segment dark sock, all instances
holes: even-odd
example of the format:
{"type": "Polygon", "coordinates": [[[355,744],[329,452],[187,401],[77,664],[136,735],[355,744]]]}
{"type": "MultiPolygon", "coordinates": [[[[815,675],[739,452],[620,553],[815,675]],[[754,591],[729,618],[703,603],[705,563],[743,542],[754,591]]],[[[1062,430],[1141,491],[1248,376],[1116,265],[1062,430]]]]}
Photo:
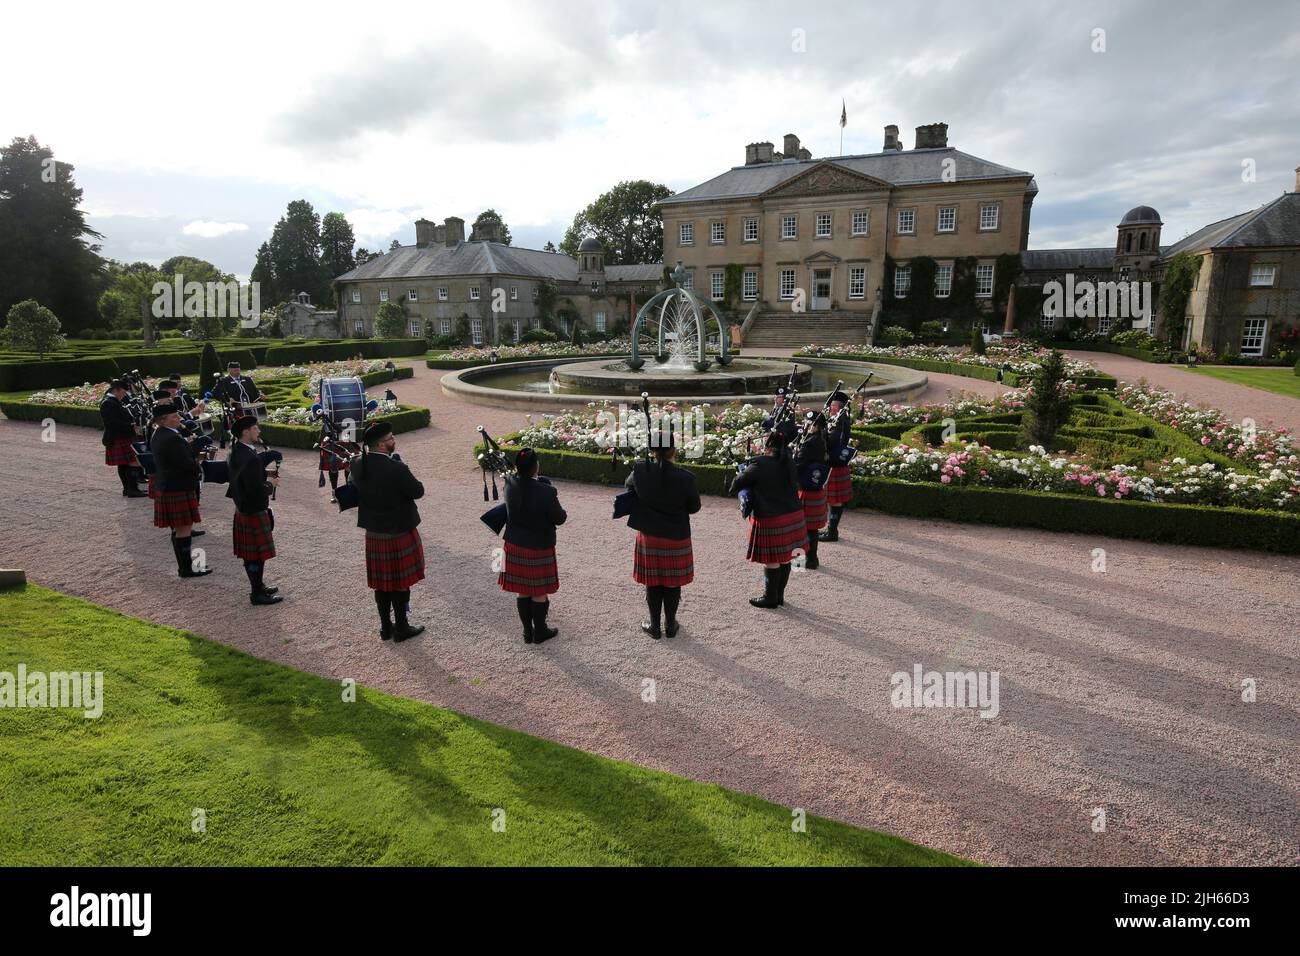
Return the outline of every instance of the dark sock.
{"type": "Polygon", "coordinates": [[[404,630],[409,624],[407,615],[409,604],[410,589],[406,590],[390,592],[396,627],[404,630]]]}
{"type": "Polygon", "coordinates": [[[524,596],[516,598],[517,612],[526,631],[531,633],[532,621],[531,598],[524,596]]]}
{"type": "Polygon", "coordinates": [[[830,511],[830,516],[829,523],[831,531],[836,531],[842,516],[843,510],[843,506],[833,506],[830,511]]]}
{"type": "Polygon", "coordinates": [[[385,629],[391,629],[392,625],[391,613],[392,609],[392,601],[390,592],[379,590],[375,590],[375,598],[378,609],[381,622],[385,629]]]}
{"type": "Polygon", "coordinates": [[[244,561],[244,568],[250,581],[251,593],[255,595],[261,593],[262,587],[261,579],[262,567],[261,562],[251,561],[244,561]]]}
{"type": "Polygon", "coordinates": [[[663,607],[667,625],[670,627],[675,623],[677,611],[680,603],[681,595],[681,587],[662,587],[661,590],[663,594],[663,607]]]}
{"type": "Polygon", "coordinates": [[[646,586],[646,593],[647,603],[650,615],[650,622],[656,629],[660,627],[662,610],[664,601],[663,593],[664,589],[659,586],[646,586]]]}
{"type": "Polygon", "coordinates": [[[191,537],[180,538],[173,535],[172,541],[179,572],[183,575],[189,575],[192,571],[191,537]]]}
{"type": "Polygon", "coordinates": [[[135,490],[135,484],[132,476],[133,470],[131,466],[118,466],[117,469],[119,477],[123,490],[128,492],[135,490]]]}

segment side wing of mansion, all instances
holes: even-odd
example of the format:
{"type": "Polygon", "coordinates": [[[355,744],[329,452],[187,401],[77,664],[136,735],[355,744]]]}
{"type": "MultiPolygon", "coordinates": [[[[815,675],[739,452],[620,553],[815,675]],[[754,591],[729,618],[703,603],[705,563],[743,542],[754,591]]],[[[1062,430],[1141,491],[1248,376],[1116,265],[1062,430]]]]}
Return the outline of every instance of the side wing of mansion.
{"type": "Polygon", "coordinates": [[[584,239],[577,257],[501,244],[492,224],[483,225],[465,241],[463,219],[449,216],[441,225],[422,218],[415,223],[416,243],[392,250],[334,279],[341,335],[373,335],[376,312],[384,302],[398,302],[406,314],[408,336],[424,336],[426,322],[431,322],[435,336],[453,334],[462,315],[468,319],[474,344],[517,341],[526,329],[540,327],[539,291],[544,281],[554,283],[556,324],[561,334],[570,334],[570,317],[590,330],[603,332],[631,319],[635,309],[658,290],[662,282],[663,264],[604,265],[604,250],[596,239],[584,239]]]}

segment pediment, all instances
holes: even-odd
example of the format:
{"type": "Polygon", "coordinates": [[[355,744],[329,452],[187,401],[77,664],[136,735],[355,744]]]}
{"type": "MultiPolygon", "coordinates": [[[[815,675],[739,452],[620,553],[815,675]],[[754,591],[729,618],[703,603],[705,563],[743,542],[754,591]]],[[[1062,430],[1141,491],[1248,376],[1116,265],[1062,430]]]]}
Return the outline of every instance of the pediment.
{"type": "Polygon", "coordinates": [[[807,257],[803,260],[805,264],[815,264],[819,263],[836,264],[842,262],[841,258],[827,251],[823,250],[815,253],[807,257]]]}
{"type": "Polygon", "coordinates": [[[892,189],[892,184],[829,162],[823,162],[762,194],[766,198],[852,193],[892,189]]]}

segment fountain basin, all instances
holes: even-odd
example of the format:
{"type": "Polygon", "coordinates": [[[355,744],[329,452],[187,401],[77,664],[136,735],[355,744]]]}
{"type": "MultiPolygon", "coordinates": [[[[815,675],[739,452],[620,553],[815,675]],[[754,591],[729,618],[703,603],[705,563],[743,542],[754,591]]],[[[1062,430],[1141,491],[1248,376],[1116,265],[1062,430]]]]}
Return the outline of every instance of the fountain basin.
{"type": "MultiPolygon", "coordinates": [[[[497,408],[515,408],[539,411],[556,411],[581,408],[590,402],[619,404],[644,392],[650,362],[641,372],[626,372],[627,377],[638,377],[630,389],[622,382],[616,387],[611,381],[599,391],[565,392],[552,390],[551,372],[562,366],[577,364],[568,359],[541,359],[532,361],[478,366],[445,374],[439,381],[444,394],[472,403],[497,408]]],[[[863,392],[864,397],[903,403],[915,398],[928,386],[926,373],[900,366],[803,357],[798,364],[809,369],[813,381],[801,390],[801,404],[809,408],[822,405],[837,380],[842,380],[847,391],[856,387],[869,370],[876,376],[863,392]]],[[[687,383],[681,392],[652,392],[659,401],[670,399],[687,405],[741,402],[770,406],[775,388],[743,395],[730,393],[700,393],[694,387],[703,374],[690,371],[681,373],[687,383]]],[[[788,382],[792,361],[768,360],[781,386],[788,382]]],[[[615,364],[617,360],[607,358],[591,363],[598,365],[615,364]]],[[[705,374],[728,374],[720,371],[705,374]]]]}
{"type": "Polygon", "coordinates": [[[645,392],[656,398],[689,395],[743,396],[775,393],[776,388],[787,385],[794,367],[796,387],[805,392],[812,381],[812,367],[803,363],[783,363],[775,361],[737,360],[725,366],[716,366],[705,372],[699,372],[689,365],[685,367],[650,363],[638,370],[632,370],[625,361],[604,359],[558,365],[550,370],[551,392],[559,394],[605,394],[638,396],[645,392]]]}

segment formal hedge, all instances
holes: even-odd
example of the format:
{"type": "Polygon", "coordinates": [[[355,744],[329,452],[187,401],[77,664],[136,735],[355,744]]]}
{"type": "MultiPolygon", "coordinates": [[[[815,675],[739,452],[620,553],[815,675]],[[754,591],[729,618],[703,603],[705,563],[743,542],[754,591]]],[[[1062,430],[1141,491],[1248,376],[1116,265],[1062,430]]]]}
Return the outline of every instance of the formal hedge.
{"type": "MultiPolygon", "coordinates": [[[[824,358],[839,361],[856,361],[901,366],[923,371],[936,372],[997,382],[998,368],[929,359],[888,356],[861,353],[852,353],[820,356],[810,353],[796,352],[794,357],[824,358]]],[[[1070,379],[1085,388],[1093,390],[1114,390],[1117,386],[1117,378],[1100,373],[1095,375],[1074,376],[1070,379]]],[[[1003,373],[1003,383],[1011,387],[1018,387],[1022,384],[1028,384],[1030,376],[1022,376],[1010,370],[1003,373]]]]}
{"type": "MultiPolygon", "coordinates": [[[[497,363],[490,363],[486,359],[477,361],[466,361],[437,357],[427,358],[426,365],[429,369],[442,370],[457,370],[494,364],[553,360],[570,360],[577,361],[598,360],[612,358],[627,358],[628,352],[619,353],[560,355],[542,355],[499,358],[497,363]]],[[[729,353],[733,357],[740,357],[741,353],[737,351],[729,353]]]]}
{"type": "MultiPolygon", "coordinates": [[[[320,429],[316,424],[307,426],[263,423],[261,427],[263,439],[271,446],[304,449],[311,449],[320,438],[320,429]]],[[[366,421],[386,421],[398,433],[428,427],[431,421],[430,409],[419,406],[399,405],[396,412],[371,416],[366,421]]]]}
{"type": "MultiPolygon", "coordinates": [[[[1036,491],[906,482],[887,478],[854,476],[852,506],[901,515],[1012,527],[1032,527],[1044,530],[1196,546],[1221,547],[1300,554],[1300,516],[1282,512],[1126,500],[1036,491]]],[[[626,477],[626,467],[612,466],[609,456],[536,448],[541,472],[549,477],[620,486],[626,477]]],[[[704,494],[723,495],[736,470],[721,465],[695,465],[683,460],[682,464],[696,476],[698,489],[704,494]]],[[[513,456],[520,446],[513,444],[517,433],[499,439],[503,449],[513,456]]],[[[483,448],[474,446],[476,456],[483,448]]]]}
{"type": "MultiPolygon", "coordinates": [[[[111,342],[101,343],[106,347],[64,350],[48,361],[39,361],[33,356],[13,351],[0,351],[0,392],[35,390],[108,380],[136,368],[149,377],[171,373],[193,374],[198,372],[203,343],[182,340],[182,346],[171,345],[178,340],[168,340],[155,349],[144,349],[133,343],[111,342]]],[[[357,357],[376,359],[423,355],[426,349],[423,339],[323,341],[289,345],[249,344],[248,339],[213,342],[223,362],[238,361],[245,370],[265,366],[304,364],[312,362],[342,360],[357,357]]]]}

